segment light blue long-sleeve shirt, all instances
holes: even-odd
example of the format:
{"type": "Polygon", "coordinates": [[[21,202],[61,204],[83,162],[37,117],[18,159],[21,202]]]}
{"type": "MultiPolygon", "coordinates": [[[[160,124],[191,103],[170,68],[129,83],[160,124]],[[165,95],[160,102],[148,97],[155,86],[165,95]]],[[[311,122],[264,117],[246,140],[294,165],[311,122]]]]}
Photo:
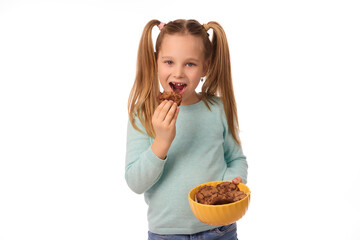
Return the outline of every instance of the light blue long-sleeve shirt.
{"type": "Polygon", "coordinates": [[[139,194],[144,193],[145,201],[148,205],[148,217],[149,231],[159,234],[191,234],[211,229],[215,227],[203,223],[196,219],[191,210],[188,200],[188,192],[194,187],[205,182],[223,180],[231,180],[237,176],[242,177],[243,183],[247,183],[247,162],[241,148],[234,139],[229,129],[221,100],[214,97],[217,103],[211,106],[211,112],[202,101],[191,105],[181,106],[176,124],[176,136],[169,150],[165,160],[160,159],[151,151],[151,145],[154,139],[148,136],[144,128],[137,119],[136,124],[144,133],[135,130],[129,122],[128,127],[125,177],[128,185],[133,191],[139,194]]]}

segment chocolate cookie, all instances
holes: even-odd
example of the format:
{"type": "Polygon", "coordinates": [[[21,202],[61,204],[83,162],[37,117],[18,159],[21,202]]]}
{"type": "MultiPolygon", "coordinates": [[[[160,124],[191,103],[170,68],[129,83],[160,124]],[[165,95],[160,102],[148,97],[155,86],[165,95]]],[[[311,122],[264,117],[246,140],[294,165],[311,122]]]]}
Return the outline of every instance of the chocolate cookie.
{"type": "Polygon", "coordinates": [[[182,95],[180,93],[174,92],[163,92],[158,95],[157,100],[159,104],[163,101],[166,100],[171,100],[177,103],[178,106],[180,106],[182,99],[182,95]]]}
{"type": "Polygon", "coordinates": [[[238,201],[246,197],[247,196],[244,192],[240,191],[236,185],[234,183],[230,182],[224,182],[219,184],[215,187],[206,185],[200,188],[196,195],[196,198],[199,203],[210,205],[218,205],[230,203],[238,201]]]}

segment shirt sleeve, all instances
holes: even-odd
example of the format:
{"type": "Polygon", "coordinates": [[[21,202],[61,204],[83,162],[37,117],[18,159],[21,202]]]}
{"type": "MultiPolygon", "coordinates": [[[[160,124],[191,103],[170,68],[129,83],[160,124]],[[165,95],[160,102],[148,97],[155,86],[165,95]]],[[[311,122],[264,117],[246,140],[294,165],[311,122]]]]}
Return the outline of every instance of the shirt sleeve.
{"type": "Polygon", "coordinates": [[[247,172],[248,166],[246,158],[242,151],[242,147],[238,145],[231,133],[226,120],[225,113],[223,113],[224,135],[224,158],[227,165],[227,168],[224,174],[223,180],[230,181],[234,179],[235,177],[240,176],[242,179],[242,183],[247,184],[247,172]]]}
{"type": "Polygon", "coordinates": [[[137,119],[136,124],[143,132],[140,132],[135,129],[129,121],[127,128],[127,136],[126,155],[125,178],[130,189],[139,194],[143,193],[154,185],[158,181],[161,176],[167,159],[163,160],[159,158],[152,152],[151,145],[151,138],[147,135],[145,129],[137,119]]]}

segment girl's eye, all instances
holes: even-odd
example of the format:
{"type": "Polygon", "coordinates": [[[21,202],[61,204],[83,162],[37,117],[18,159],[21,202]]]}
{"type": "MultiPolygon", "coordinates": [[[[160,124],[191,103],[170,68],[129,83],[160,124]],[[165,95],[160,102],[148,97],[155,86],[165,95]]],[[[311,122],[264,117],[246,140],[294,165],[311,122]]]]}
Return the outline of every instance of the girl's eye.
{"type": "Polygon", "coordinates": [[[164,62],[167,63],[165,64],[171,65],[173,62],[169,60],[164,62]]]}
{"type": "Polygon", "coordinates": [[[194,66],[196,65],[193,63],[187,63],[187,66],[191,66],[189,67],[194,66]]]}

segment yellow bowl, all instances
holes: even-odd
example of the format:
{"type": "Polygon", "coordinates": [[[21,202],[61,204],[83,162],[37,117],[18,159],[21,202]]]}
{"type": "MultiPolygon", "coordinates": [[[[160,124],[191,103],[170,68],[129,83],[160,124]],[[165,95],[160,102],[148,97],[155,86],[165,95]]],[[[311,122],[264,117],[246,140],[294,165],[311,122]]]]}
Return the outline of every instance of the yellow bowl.
{"type": "Polygon", "coordinates": [[[247,194],[245,198],[239,201],[232,203],[220,205],[208,205],[199,203],[195,201],[195,195],[202,186],[206,185],[211,186],[215,186],[225,181],[214,181],[199,185],[194,188],[189,192],[188,197],[191,209],[196,218],[202,222],[211,225],[218,226],[222,226],[230,224],[235,222],[245,215],[250,201],[250,189],[244,184],[240,183],[237,185],[240,190],[247,194]]]}

